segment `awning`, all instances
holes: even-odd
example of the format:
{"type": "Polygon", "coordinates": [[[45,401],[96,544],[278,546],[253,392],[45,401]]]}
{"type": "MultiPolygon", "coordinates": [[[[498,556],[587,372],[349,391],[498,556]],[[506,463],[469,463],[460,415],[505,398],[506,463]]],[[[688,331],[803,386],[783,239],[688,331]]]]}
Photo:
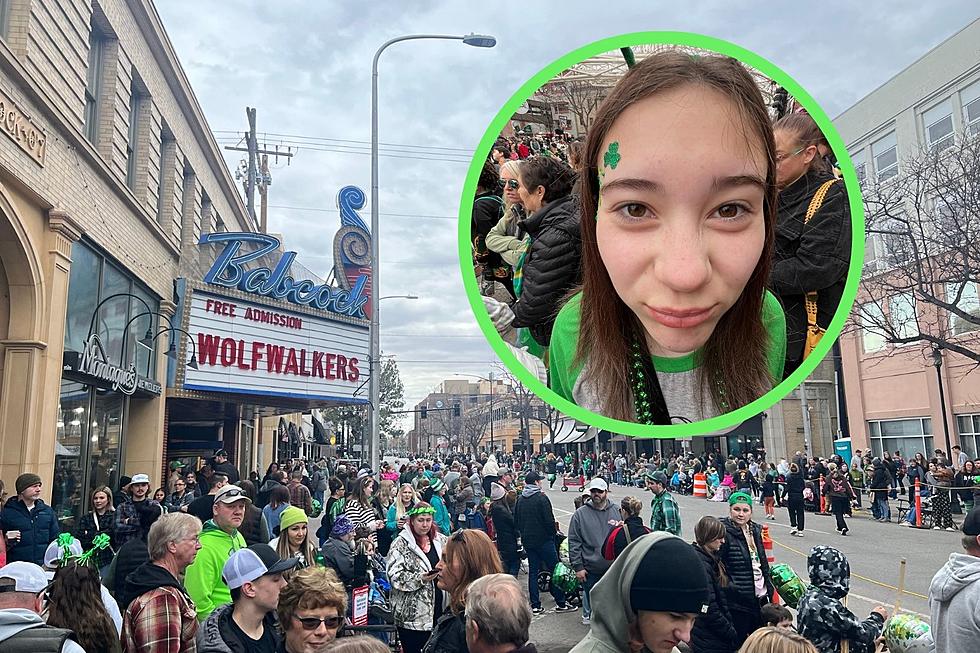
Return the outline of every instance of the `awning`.
{"type": "Polygon", "coordinates": [[[569,419],[564,419],[559,422],[555,432],[554,444],[564,444],[568,442],[572,439],[577,436],[576,425],[575,420],[569,419]]]}
{"type": "Polygon", "coordinates": [[[313,432],[313,436],[316,443],[325,445],[329,444],[329,437],[325,425],[314,415],[312,416],[313,432]]]}
{"type": "Polygon", "coordinates": [[[586,431],[577,433],[577,437],[568,443],[581,443],[590,441],[596,438],[598,434],[598,430],[594,427],[589,427],[586,431]]]}

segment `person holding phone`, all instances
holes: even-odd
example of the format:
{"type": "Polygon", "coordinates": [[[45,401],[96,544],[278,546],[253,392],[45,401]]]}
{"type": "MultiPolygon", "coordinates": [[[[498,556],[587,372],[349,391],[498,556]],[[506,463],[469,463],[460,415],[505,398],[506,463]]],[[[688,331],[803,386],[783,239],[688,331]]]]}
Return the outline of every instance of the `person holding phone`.
{"type": "Polygon", "coordinates": [[[7,547],[7,562],[22,561],[42,565],[45,551],[49,543],[57,538],[60,532],[58,521],[53,510],[41,500],[42,482],[38,475],[31,473],[24,473],[17,478],[15,484],[17,495],[9,499],[0,513],[0,527],[6,539],[7,547]]]}
{"type": "Polygon", "coordinates": [[[408,512],[419,500],[418,494],[411,484],[402,484],[399,489],[394,502],[388,507],[386,518],[386,528],[391,534],[392,539],[397,536],[398,532],[402,530],[408,521],[408,512]]]}

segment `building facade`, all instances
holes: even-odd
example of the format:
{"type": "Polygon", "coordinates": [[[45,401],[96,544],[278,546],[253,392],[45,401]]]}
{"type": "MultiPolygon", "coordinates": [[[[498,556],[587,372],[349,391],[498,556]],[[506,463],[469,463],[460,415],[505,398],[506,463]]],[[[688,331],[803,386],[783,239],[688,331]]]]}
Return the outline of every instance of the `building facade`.
{"type": "MultiPolygon", "coordinates": [[[[893,272],[896,262],[904,258],[896,243],[881,235],[868,237],[864,280],[855,309],[857,327],[840,338],[852,447],[876,453],[901,451],[906,456],[922,451],[928,458],[935,449],[946,450],[947,433],[951,445],[959,444],[972,458],[980,454],[980,376],[970,372],[975,362],[941,347],[935,355],[929,343],[921,340],[905,344],[887,344],[874,327],[874,313],[898,334],[943,333],[943,338],[976,352],[980,343],[975,323],[950,320],[950,313],[936,314],[933,306],[915,301],[913,294],[901,293],[873,300],[867,290],[870,281],[893,272]]],[[[980,134],[980,31],[980,20],[959,31],[834,119],[861,178],[868,188],[887,189],[889,184],[902,185],[903,175],[912,174],[910,161],[929,151],[941,161],[945,151],[954,152],[957,144],[980,134]]],[[[967,313],[980,316],[977,283],[966,281],[958,304],[948,292],[944,297],[967,313]]],[[[975,221],[975,207],[961,219],[975,221]]],[[[929,288],[942,299],[946,290],[929,288]]],[[[919,201],[908,197],[902,199],[910,203],[919,201]]]]}

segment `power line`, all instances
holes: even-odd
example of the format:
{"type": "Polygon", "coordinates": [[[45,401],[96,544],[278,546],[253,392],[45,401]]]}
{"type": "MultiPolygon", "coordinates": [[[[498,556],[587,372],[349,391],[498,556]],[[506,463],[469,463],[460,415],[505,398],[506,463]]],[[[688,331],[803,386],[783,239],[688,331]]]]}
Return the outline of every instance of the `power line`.
{"type": "MultiPolygon", "coordinates": [[[[413,156],[406,154],[390,154],[378,152],[380,157],[413,160],[468,164],[472,162],[470,159],[456,159],[437,156],[425,157],[427,156],[413,156]]],[[[298,150],[306,150],[313,151],[370,156],[370,150],[363,151],[335,149],[327,147],[306,145],[302,145],[292,144],[298,150]]],[[[219,143],[225,144],[238,141],[224,140],[219,139],[219,143]]],[[[280,142],[281,145],[288,145],[288,143],[280,142]]]]}
{"type": "MultiPolygon", "coordinates": [[[[458,220],[460,216],[445,216],[435,215],[413,214],[389,213],[380,213],[379,215],[391,217],[419,218],[436,219],[458,220]]],[[[307,207],[301,207],[278,205],[270,205],[269,208],[288,210],[337,213],[338,209],[333,208],[307,207]]],[[[367,207],[364,207],[360,210],[367,211],[371,210],[367,207]]]]}
{"type": "MultiPolygon", "coordinates": [[[[370,141],[365,141],[346,139],[340,139],[289,134],[270,132],[262,132],[262,136],[274,136],[289,139],[299,139],[317,142],[351,143],[370,146],[370,141]]],[[[442,150],[460,152],[467,154],[472,154],[475,150],[464,148],[455,148],[451,147],[392,143],[379,142],[379,145],[401,148],[412,148],[428,150],[442,150]]],[[[231,130],[215,130],[214,134],[238,134],[242,132],[231,130]]]]}
{"type": "Polygon", "coordinates": [[[428,338],[485,338],[485,336],[481,334],[473,335],[453,335],[431,334],[392,333],[384,333],[384,337],[405,337],[428,338]]]}

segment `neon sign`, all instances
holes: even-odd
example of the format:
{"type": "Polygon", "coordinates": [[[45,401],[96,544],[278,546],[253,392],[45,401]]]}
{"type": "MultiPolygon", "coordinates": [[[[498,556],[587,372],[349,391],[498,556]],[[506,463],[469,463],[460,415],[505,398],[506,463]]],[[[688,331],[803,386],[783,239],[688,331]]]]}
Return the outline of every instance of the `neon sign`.
{"type": "Polygon", "coordinates": [[[248,268],[247,264],[277,251],[282,246],[279,239],[266,234],[242,232],[222,232],[203,234],[199,244],[224,244],[224,248],[204,278],[206,283],[285,301],[356,318],[366,319],[364,308],[369,300],[366,275],[360,275],[349,288],[336,287],[325,283],[319,285],[310,280],[296,280],[288,273],[297,253],[288,250],[281,256],[273,269],[264,267],[248,268]],[[242,247],[247,244],[257,246],[251,251],[245,252],[242,247]]]}

